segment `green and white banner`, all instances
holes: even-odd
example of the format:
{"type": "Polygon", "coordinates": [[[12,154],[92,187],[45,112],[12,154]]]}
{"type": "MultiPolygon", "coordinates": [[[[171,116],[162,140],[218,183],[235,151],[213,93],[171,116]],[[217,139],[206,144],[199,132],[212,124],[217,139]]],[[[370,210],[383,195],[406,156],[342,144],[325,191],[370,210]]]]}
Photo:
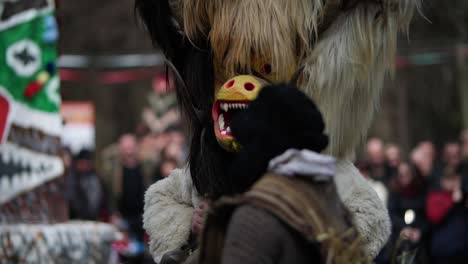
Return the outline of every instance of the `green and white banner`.
{"type": "Polygon", "coordinates": [[[0,204],[7,202],[19,194],[29,191],[44,183],[62,175],[64,170],[62,161],[60,157],[62,124],[59,111],[61,102],[59,90],[60,84],[57,67],[57,42],[58,34],[57,25],[54,15],[54,5],[52,0],[0,0],[0,204]]]}

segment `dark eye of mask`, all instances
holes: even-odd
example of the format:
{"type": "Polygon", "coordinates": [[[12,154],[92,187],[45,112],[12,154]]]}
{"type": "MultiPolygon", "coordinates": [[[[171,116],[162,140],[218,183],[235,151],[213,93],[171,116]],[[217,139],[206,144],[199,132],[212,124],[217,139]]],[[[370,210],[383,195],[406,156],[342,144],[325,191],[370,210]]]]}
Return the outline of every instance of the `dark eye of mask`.
{"type": "Polygon", "coordinates": [[[266,74],[271,74],[272,70],[272,68],[271,64],[264,64],[262,68],[263,72],[266,74]]]}

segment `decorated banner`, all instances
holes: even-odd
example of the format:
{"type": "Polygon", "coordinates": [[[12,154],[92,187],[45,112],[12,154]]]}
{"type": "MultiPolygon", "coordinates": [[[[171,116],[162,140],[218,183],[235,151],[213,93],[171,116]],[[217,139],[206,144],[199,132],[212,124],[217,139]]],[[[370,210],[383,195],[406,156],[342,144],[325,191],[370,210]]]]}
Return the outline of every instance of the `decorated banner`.
{"type": "Polygon", "coordinates": [[[118,234],[117,230],[110,225],[88,222],[64,222],[68,218],[65,200],[64,167],[61,157],[62,120],[60,113],[61,100],[59,93],[60,83],[56,64],[57,58],[56,44],[58,35],[53,0],[0,0],[0,263],[112,263],[113,252],[112,245],[118,234]]]}
{"type": "Polygon", "coordinates": [[[0,263],[97,263],[118,263],[117,259],[116,252],[112,247],[112,243],[119,238],[119,234],[114,227],[106,224],[90,222],[71,222],[67,223],[52,225],[32,225],[28,224],[4,225],[0,226],[0,263]]]}
{"type": "Polygon", "coordinates": [[[0,205],[10,201],[15,197],[62,175],[64,170],[60,155],[61,148],[60,139],[62,128],[60,113],[59,81],[56,64],[57,58],[57,51],[56,47],[58,34],[56,21],[54,15],[54,5],[52,0],[1,0],[0,5],[0,205]]]}

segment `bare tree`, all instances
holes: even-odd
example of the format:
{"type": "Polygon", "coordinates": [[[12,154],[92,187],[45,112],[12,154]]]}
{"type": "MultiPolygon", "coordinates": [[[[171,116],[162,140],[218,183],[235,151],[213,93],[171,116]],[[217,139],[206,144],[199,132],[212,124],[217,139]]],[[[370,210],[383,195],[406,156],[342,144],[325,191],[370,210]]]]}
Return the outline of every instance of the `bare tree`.
{"type": "Polygon", "coordinates": [[[447,26],[453,28],[456,35],[455,38],[457,42],[456,47],[457,83],[458,90],[460,98],[460,102],[462,117],[463,127],[468,129],[468,66],[466,58],[468,49],[468,1],[464,0],[452,0],[448,1],[444,0],[439,0],[433,2],[436,12],[435,14],[447,23],[447,26]]]}

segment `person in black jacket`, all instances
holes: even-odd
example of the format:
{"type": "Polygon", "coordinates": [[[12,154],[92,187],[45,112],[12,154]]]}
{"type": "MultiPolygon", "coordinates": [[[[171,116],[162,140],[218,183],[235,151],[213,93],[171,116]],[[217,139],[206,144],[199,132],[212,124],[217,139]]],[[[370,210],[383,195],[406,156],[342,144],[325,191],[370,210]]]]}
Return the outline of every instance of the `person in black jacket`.
{"type": "Polygon", "coordinates": [[[92,158],[92,152],[88,150],[82,150],[74,157],[67,180],[67,196],[69,204],[69,213],[71,219],[88,220],[98,221],[107,209],[107,205],[104,186],[100,178],[95,171],[92,158]]]}
{"type": "Polygon", "coordinates": [[[414,168],[407,163],[401,163],[398,168],[398,173],[391,184],[391,192],[389,197],[388,206],[390,217],[392,221],[392,232],[391,243],[394,247],[402,241],[403,248],[395,248],[391,251],[396,252],[401,250],[410,251],[417,249],[417,256],[416,263],[426,263],[426,246],[424,242],[428,236],[429,226],[425,211],[426,195],[426,185],[423,178],[417,174],[414,168]]]}

